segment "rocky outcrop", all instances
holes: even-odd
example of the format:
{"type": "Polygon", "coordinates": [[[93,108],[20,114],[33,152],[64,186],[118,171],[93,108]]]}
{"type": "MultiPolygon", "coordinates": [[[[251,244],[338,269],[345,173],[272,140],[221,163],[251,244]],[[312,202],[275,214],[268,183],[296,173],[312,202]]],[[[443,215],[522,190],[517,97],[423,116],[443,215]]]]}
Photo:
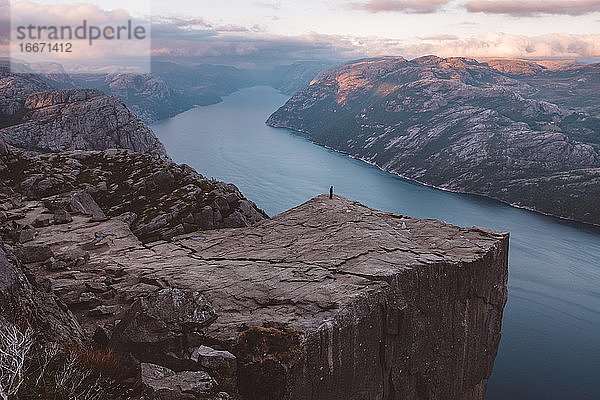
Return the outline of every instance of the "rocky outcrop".
{"type": "Polygon", "coordinates": [[[438,221],[420,220],[373,210],[345,198],[320,196],[271,220],[232,185],[206,179],[186,165],[177,165],[143,140],[145,134],[126,128],[121,137],[99,142],[98,131],[77,130],[69,121],[86,121],[80,111],[88,110],[91,121],[104,119],[103,104],[116,102],[92,90],[50,91],[27,96],[24,123],[1,130],[1,135],[19,132],[7,146],[0,138],[0,231],[7,262],[0,256],[0,316],[24,315],[24,321],[46,331],[55,341],[82,340],[102,351],[113,350],[124,365],[138,367],[137,381],[148,399],[230,399],[240,395],[246,400],[261,399],[482,399],[499,343],[502,314],[506,298],[508,235],[475,228],[460,228],[438,221]],[[60,139],[70,132],[83,148],[132,147],[99,151],[63,151],[60,139]],[[45,136],[27,136],[25,126],[40,126],[45,136]]]}
{"type": "MultiPolygon", "coordinates": [[[[205,178],[186,165],[180,165],[148,155],[137,154],[124,150],[112,150],[101,152],[79,152],[37,155],[29,155],[20,151],[15,150],[0,156],[0,177],[5,185],[17,195],[28,199],[42,201],[48,216],[38,215],[29,224],[42,226],[50,225],[57,219],[69,219],[72,213],[81,213],[94,220],[110,217],[118,217],[127,222],[136,236],[145,242],[171,238],[176,235],[202,230],[252,225],[266,218],[266,214],[243,196],[235,186],[205,178]]],[[[21,224],[5,234],[15,239],[20,236],[26,237],[36,226],[28,228],[26,224],[21,224]]]]}
{"type": "MultiPolygon", "coordinates": [[[[600,174],[600,119],[584,112],[592,109],[582,102],[579,109],[566,110],[540,99],[534,88],[539,86],[548,91],[555,74],[580,75],[587,82],[596,81],[600,75],[594,67],[555,71],[527,62],[512,63],[495,61],[490,65],[470,59],[454,58],[445,59],[431,56],[410,60],[391,58],[361,60],[321,73],[308,87],[294,96],[268,119],[267,124],[308,133],[313,141],[374,164],[385,170],[419,182],[452,191],[480,194],[545,213],[600,225],[600,213],[591,198],[600,190],[597,185],[600,174]],[[582,175],[592,178],[584,182],[582,175]]],[[[561,92],[557,91],[552,98],[557,98],[561,92]]]]}
{"type": "MultiPolygon", "coordinates": [[[[66,343],[80,343],[84,338],[80,325],[65,304],[50,291],[40,286],[36,281],[34,276],[28,277],[19,260],[12,252],[11,248],[0,239],[0,324],[7,322],[24,328],[29,327],[34,328],[39,340],[66,343]]],[[[49,247],[31,246],[18,248],[20,255],[31,263],[38,265],[50,262],[53,255],[49,247]]]]}
{"type": "Polygon", "coordinates": [[[191,292],[173,288],[165,288],[149,294],[136,300],[122,317],[121,321],[116,325],[112,333],[110,343],[111,347],[134,355],[138,361],[158,363],[180,369],[187,367],[182,355],[194,341],[195,336],[202,334],[203,330],[217,319],[217,312],[203,297],[199,292],[191,292]]]}
{"type": "MultiPolygon", "coordinates": [[[[70,343],[91,343],[100,350],[112,349],[122,356],[123,371],[129,371],[141,362],[160,363],[167,373],[159,379],[140,378],[147,389],[148,399],[192,399],[199,395],[216,400],[230,399],[226,393],[221,393],[213,376],[218,378],[221,385],[236,386],[236,361],[232,353],[207,347],[210,343],[203,340],[204,331],[217,317],[217,313],[199,292],[170,288],[168,282],[139,275],[140,291],[135,295],[115,291],[113,286],[128,274],[119,267],[104,266],[90,275],[83,271],[96,260],[97,251],[110,248],[115,239],[133,240],[131,250],[146,248],[138,241],[169,240],[176,234],[220,227],[237,227],[251,225],[266,218],[265,214],[241,195],[235,186],[206,179],[187,166],[180,166],[166,160],[125,150],[109,150],[101,152],[67,152],[42,155],[9,147],[0,138],[0,321],[34,328],[42,341],[57,342],[68,347],[70,343]],[[85,243],[80,242],[77,234],[69,239],[63,235],[81,229],[87,230],[85,243]],[[73,277],[78,283],[74,286],[53,278],[54,273],[73,277]],[[113,321],[98,325],[93,321],[106,321],[107,317],[113,321]],[[90,325],[79,326],[80,321],[89,321],[90,325]],[[118,315],[120,322],[111,319],[118,315]]],[[[142,268],[145,262],[142,256],[136,263],[142,268]]]]}
{"type": "Polygon", "coordinates": [[[106,96],[98,90],[86,89],[72,89],[68,90],[54,90],[35,93],[28,96],[25,102],[22,123],[0,130],[0,138],[12,146],[39,152],[57,152],[75,150],[101,150],[115,148],[122,148],[145,154],[151,154],[161,158],[168,159],[165,149],[151,130],[147,127],[116,98],[106,96]]]}
{"type": "Polygon", "coordinates": [[[156,400],[193,400],[199,398],[196,396],[206,395],[215,385],[215,381],[205,371],[187,371],[178,373],[157,364],[141,363],[141,379],[150,398],[156,400]]]}
{"type": "Polygon", "coordinates": [[[52,89],[52,87],[46,80],[39,76],[32,73],[13,74],[10,70],[10,65],[7,61],[0,60],[0,129],[9,126],[14,125],[21,122],[25,111],[25,102],[28,96],[33,93],[52,89]]]}
{"type": "MultiPolygon", "coordinates": [[[[162,378],[146,380],[150,390],[181,393],[189,373],[205,371],[217,381],[216,391],[235,370],[233,381],[244,399],[423,399],[482,399],[498,346],[503,309],[506,299],[508,235],[475,228],[460,228],[438,221],[417,219],[376,211],[341,197],[320,196],[299,207],[249,228],[199,232],[174,238],[169,242],[142,244],[120,218],[93,220],[77,213],[70,224],[36,228],[37,236],[27,245],[48,246],[57,260],[72,259],[86,251],[81,263],[55,268],[34,264],[31,272],[71,308],[88,336],[100,344],[122,343],[129,326],[145,327],[132,330],[141,344],[140,334],[147,332],[154,343],[167,340],[162,359],[147,359],[143,353],[134,352],[134,356],[168,369],[162,378]],[[176,298],[184,299],[180,311],[173,307],[176,298]],[[185,323],[193,315],[193,325],[185,323]]],[[[18,211],[23,215],[19,223],[29,223],[45,208],[39,201],[26,201],[18,211]]]]}

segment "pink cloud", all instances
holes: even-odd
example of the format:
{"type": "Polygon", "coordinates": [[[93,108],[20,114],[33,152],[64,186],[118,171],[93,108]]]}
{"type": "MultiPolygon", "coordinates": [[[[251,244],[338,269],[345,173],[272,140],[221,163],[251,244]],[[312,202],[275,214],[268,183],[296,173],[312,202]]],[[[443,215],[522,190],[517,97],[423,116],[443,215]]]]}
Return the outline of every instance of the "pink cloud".
{"type": "Polygon", "coordinates": [[[577,58],[596,57],[600,56],[600,34],[581,35],[567,34],[554,34],[535,36],[514,35],[498,32],[489,32],[483,35],[474,36],[453,40],[449,40],[437,43],[425,41],[408,44],[398,43],[400,54],[412,57],[428,54],[434,54],[446,57],[452,56],[485,57],[532,58],[577,58]]]}
{"type": "Polygon", "coordinates": [[[11,7],[11,12],[12,22],[16,24],[22,23],[31,24],[49,23],[49,21],[55,24],[69,24],[67,25],[81,24],[83,19],[87,19],[95,24],[103,24],[112,23],[116,21],[122,21],[131,18],[125,9],[118,9],[109,11],[101,9],[95,5],[87,3],[60,4],[52,5],[42,5],[27,1],[15,2],[11,7]]]}
{"type": "Polygon", "coordinates": [[[374,13],[381,12],[394,12],[417,13],[432,13],[436,11],[452,0],[370,0],[365,3],[353,3],[352,8],[361,9],[374,13]]]}
{"type": "Polygon", "coordinates": [[[439,34],[437,35],[433,35],[422,37],[417,38],[424,41],[449,41],[456,40],[460,39],[455,35],[447,34],[439,34]]]}
{"type": "Polygon", "coordinates": [[[466,5],[468,12],[478,12],[494,14],[506,14],[516,16],[531,16],[541,14],[581,15],[600,11],[600,1],[596,0],[533,0],[529,1],[513,0],[471,0],[466,5]]]}

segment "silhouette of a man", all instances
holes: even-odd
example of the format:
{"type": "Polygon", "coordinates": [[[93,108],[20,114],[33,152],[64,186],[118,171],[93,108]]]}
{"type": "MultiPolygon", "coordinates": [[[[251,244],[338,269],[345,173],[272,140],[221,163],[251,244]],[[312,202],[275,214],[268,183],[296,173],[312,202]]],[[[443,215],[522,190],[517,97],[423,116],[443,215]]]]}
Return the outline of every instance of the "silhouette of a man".
{"type": "Polygon", "coordinates": [[[332,199],[333,197],[334,186],[331,186],[330,189],[329,194],[329,198],[332,199]]]}

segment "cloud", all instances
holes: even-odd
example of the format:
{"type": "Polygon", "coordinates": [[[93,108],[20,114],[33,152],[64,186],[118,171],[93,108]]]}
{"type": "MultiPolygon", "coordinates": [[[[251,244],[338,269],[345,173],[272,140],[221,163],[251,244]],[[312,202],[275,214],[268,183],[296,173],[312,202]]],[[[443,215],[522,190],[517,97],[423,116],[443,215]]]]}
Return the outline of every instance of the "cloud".
{"type": "Polygon", "coordinates": [[[443,57],[460,56],[476,58],[491,58],[495,57],[543,59],[550,58],[589,59],[600,56],[600,34],[585,35],[555,34],[536,36],[513,35],[499,32],[491,32],[484,34],[460,38],[449,34],[416,37],[411,40],[370,37],[312,34],[292,37],[263,34],[231,35],[220,33],[205,36],[200,40],[195,39],[189,40],[175,36],[160,38],[153,40],[153,56],[171,59],[180,57],[190,61],[252,66],[280,63],[288,63],[298,60],[343,60],[390,55],[411,58],[432,54],[443,57]]]}
{"type": "Polygon", "coordinates": [[[274,2],[269,2],[257,1],[252,4],[259,7],[270,8],[268,9],[278,10],[282,8],[281,2],[280,1],[274,2]]]}
{"type": "Polygon", "coordinates": [[[32,29],[27,28],[26,32],[32,32],[32,37],[21,40],[14,40],[11,44],[11,56],[30,62],[60,62],[68,71],[74,71],[80,63],[88,63],[99,68],[108,65],[118,65],[123,64],[136,65],[146,69],[150,68],[151,41],[150,36],[150,20],[135,19],[125,9],[104,10],[93,4],[87,3],[80,3],[45,5],[37,4],[30,1],[20,1],[13,3],[10,7],[10,20],[15,38],[19,26],[29,27],[31,24],[32,29]],[[126,27],[128,20],[132,20],[132,28],[141,26],[145,29],[144,38],[129,40],[125,33],[122,40],[109,40],[101,39],[101,31],[105,28],[112,27],[114,33],[117,27],[126,27]],[[57,51],[23,52],[19,45],[28,40],[34,41],[39,40],[44,42],[46,38],[53,41],[51,43],[66,45],[71,52],[57,51]],[[69,30],[62,30],[62,26],[70,26],[72,34],[76,35],[79,28],[81,32],[86,32],[86,39],[78,39],[68,34],[69,30]],[[51,27],[58,27],[55,31],[59,38],[50,38],[51,27]],[[92,25],[96,31],[92,34],[98,35],[91,45],[90,40],[92,25]],[[87,29],[80,28],[85,20],[87,29]],[[37,31],[34,27],[41,27],[37,31]]]}
{"type": "Polygon", "coordinates": [[[264,34],[232,35],[223,33],[212,36],[207,35],[200,39],[196,38],[191,40],[175,36],[153,38],[153,56],[159,59],[166,59],[181,58],[190,61],[213,63],[222,63],[240,66],[256,66],[289,63],[299,60],[345,60],[359,58],[364,55],[363,50],[355,45],[351,39],[339,36],[323,35],[313,33],[306,35],[292,37],[264,34]]]}
{"type": "Polygon", "coordinates": [[[20,1],[11,5],[11,16],[13,24],[31,24],[38,25],[43,24],[47,25],[50,23],[56,25],[64,24],[69,25],[81,24],[83,19],[87,19],[89,23],[93,23],[98,25],[112,23],[116,21],[126,21],[131,18],[125,9],[118,9],[110,11],[101,9],[94,4],[84,3],[63,4],[49,5],[42,5],[27,1],[20,1]]]}
{"type": "Polygon", "coordinates": [[[483,35],[474,36],[453,40],[448,40],[438,43],[426,41],[422,41],[409,44],[398,43],[400,54],[410,57],[414,57],[427,54],[434,54],[445,57],[454,56],[464,56],[476,58],[487,57],[532,58],[577,58],[596,57],[600,56],[600,34],[579,35],[569,34],[553,34],[534,36],[515,35],[498,32],[489,32],[483,35]]]}
{"type": "MultiPolygon", "coordinates": [[[[475,58],[492,57],[535,58],[567,58],[590,59],[600,56],[600,34],[576,35],[561,33],[537,36],[514,35],[500,32],[492,32],[469,36],[457,36],[452,31],[417,37],[396,39],[377,37],[358,37],[351,35],[329,35],[314,33],[296,36],[268,34],[260,25],[228,25],[222,22],[216,23],[201,18],[189,17],[155,17],[152,22],[152,55],[160,59],[185,62],[199,62],[245,66],[264,66],[287,63],[299,60],[327,60],[338,61],[375,56],[390,55],[411,58],[429,54],[435,54],[442,57],[463,56],[475,58]]],[[[78,12],[72,11],[77,7],[49,6],[42,7],[29,2],[20,2],[20,14],[36,20],[27,23],[47,22],[46,15],[56,24],[66,23],[81,24],[82,14],[95,23],[112,23],[116,17],[129,17],[121,11],[106,11],[95,8],[78,8],[78,12]]],[[[370,6],[371,12],[384,11],[423,12],[441,7],[450,1],[420,1],[416,0],[396,1],[372,0],[360,3],[363,10],[370,6]]],[[[137,52],[142,53],[143,49],[130,48],[130,43],[124,41],[107,46],[84,46],[83,55],[101,62],[102,57],[115,55],[126,57],[137,52]]],[[[9,24],[2,23],[0,30],[0,51],[7,40],[2,34],[9,24]]],[[[0,23],[9,20],[2,17],[3,4],[0,0],[0,23]]],[[[469,4],[479,2],[472,0],[469,4]]],[[[565,1],[559,3],[574,3],[565,1]]]]}
{"type": "Polygon", "coordinates": [[[445,34],[440,34],[438,35],[434,35],[422,37],[418,37],[418,39],[425,41],[448,41],[460,39],[455,35],[445,34]]]}
{"type": "Polygon", "coordinates": [[[365,3],[351,3],[352,8],[365,10],[373,13],[384,12],[394,12],[417,13],[432,13],[437,11],[443,6],[452,0],[370,0],[365,3]]]}
{"type": "Polygon", "coordinates": [[[217,33],[218,32],[260,32],[266,30],[262,26],[255,24],[250,26],[234,25],[235,24],[218,25],[212,24],[201,18],[193,17],[162,17],[158,16],[153,18],[153,27],[155,27],[161,32],[170,31],[183,33],[188,32],[200,31],[217,33]]]}
{"type": "Polygon", "coordinates": [[[516,16],[533,16],[543,14],[582,15],[600,11],[600,1],[596,0],[531,0],[527,1],[517,0],[471,0],[466,5],[467,10],[474,13],[479,12],[493,14],[506,14],[516,16]]]}

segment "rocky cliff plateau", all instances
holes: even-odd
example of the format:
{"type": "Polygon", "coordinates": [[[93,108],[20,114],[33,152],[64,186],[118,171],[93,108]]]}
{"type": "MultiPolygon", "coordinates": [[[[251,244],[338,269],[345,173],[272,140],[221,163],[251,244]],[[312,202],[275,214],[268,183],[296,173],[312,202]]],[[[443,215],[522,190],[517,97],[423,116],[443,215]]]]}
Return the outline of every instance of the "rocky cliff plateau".
{"type": "Polygon", "coordinates": [[[238,396],[247,400],[483,399],[499,343],[503,309],[507,299],[508,235],[477,228],[461,228],[439,221],[417,219],[374,210],[346,198],[320,196],[270,219],[232,185],[206,179],[189,167],[171,162],[152,132],[135,123],[122,125],[122,134],[106,142],[107,130],[102,124],[87,129],[86,121],[105,121],[117,101],[92,90],[67,90],[25,94],[15,102],[23,107],[22,119],[0,131],[11,143],[0,142],[0,325],[33,326],[41,343],[57,342],[64,346],[91,346],[102,354],[117,354],[128,375],[122,384],[129,388],[124,397],[139,399],[229,400],[238,396]]]}
{"type": "Polygon", "coordinates": [[[600,115],[597,108],[600,79],[600,65],[555,65],[550,67],[522,60],[491,60],[482,63],[471,59],[428,56],[410,60],[399,58],[384,58],[360,60],[323,72],[306,88],[296,94],[267,120],[267,124],[307,133],[313,141],[372,163],[385,170],[419,182],[452,191],[484,195],[512,204],[545,213],[600,225],[600,213],[596,204],[600,189],[600,115]]]}
{"type": "MultiPolygon", "coordinates": [[[[163,368],[180,373],[207,371],[220,382],[232,380],[243,399],[482,399],[499,343],[503,308],[506,301],[508,235],[475,228],[461,229],[439,221],[415,219],[372,210],[348,199],[320,197],[251,228],[205,231],[143,245],[122,219],[90,220],[89,216],[73,213],[71,223],[36,227],[36,237],[16,251],[37,256],[21,259],[43,291],[67,306],[81,326],[81,340],[92,340],[96,346],[107,346],[130,354],[146,368],[163,368]],[[173,311],[168,304],[187,304],[192,300],[172,300],[189,292],[201,296],[202,318],[190,332],[168,321],[191,317],[190,311],[173,311]],[[203,365],[197,354],[207,348],[222,352],[213,367],[206,358],[203,365]]],[[[50,212],[43,201],[26,201],[10,215],[19,214],[21,223],[34,224],[50,212]]]]}

